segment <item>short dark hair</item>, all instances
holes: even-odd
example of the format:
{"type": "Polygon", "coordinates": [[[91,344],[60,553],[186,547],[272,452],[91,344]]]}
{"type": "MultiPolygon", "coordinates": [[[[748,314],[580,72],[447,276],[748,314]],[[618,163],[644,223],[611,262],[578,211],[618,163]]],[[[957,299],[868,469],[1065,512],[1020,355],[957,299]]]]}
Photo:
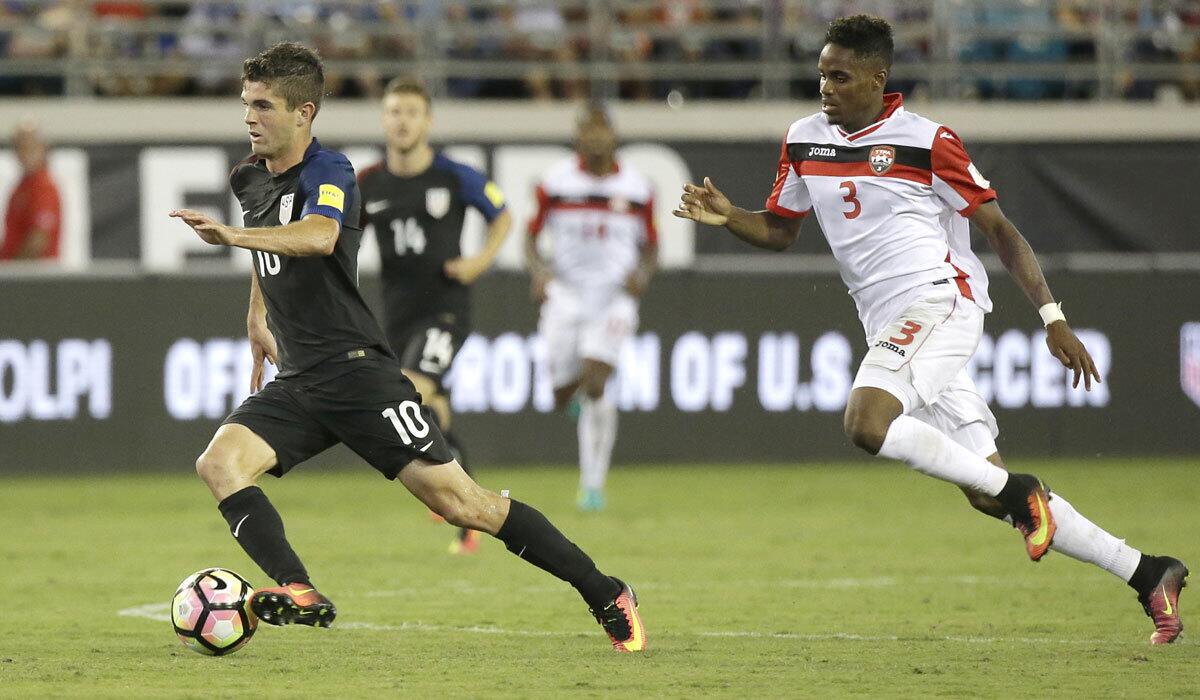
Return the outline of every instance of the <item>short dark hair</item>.
{"type": "Polygon", "coordinates": [[[431,108],[432,104],[431,97],[428,90],[422,81],[414,77],[408,76],[399,76],[388,82],[384,91],[385,96],[394,94],[401,95],[414,95],[423,98],[426,104],[427,109],[431,108]]]}
{"type": "Polygon", "coordinates": [[[296,42],[281,42],[272,46],[256,56],[246,59],[243,64],[242,82],[261,82],[286,99],[288,110],[294,110],[306,102],[312,102],[319,110],[324,93],[324,74],[322,61],[316,51],[296,42]]]}
{"type": "Polygon", "coordinates": [[[825,37],[825,44],[833,44],[853,50],[858,59],[876,58],[881,62],[886,69],[892,66],[894,46],[891,26],[885,19],[863,14],[837,18],[831,22],[825,37]]]}

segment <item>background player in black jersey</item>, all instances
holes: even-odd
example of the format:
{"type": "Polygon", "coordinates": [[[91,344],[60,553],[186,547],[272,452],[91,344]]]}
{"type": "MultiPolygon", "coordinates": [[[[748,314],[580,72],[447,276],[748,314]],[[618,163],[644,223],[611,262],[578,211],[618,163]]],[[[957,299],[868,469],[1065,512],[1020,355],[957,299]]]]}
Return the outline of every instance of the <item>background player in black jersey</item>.
{"type": "MultiPolygon", "coordinates": [[[[386,159],[362,171],[359,177],[366,219],[370,223],[380,247],[384,293],[384,322],[388,343],[400,359],[402,368],[433,413],[458,463],[470,474],[463,451],[451,430],[451,411],[443,379],[470,330],[469,286],[490,267],[512,225],[501,190],[482,173],[434,151],[427,141],[432,122],[430,95],[418,81],[401,77],[389,82],[383,98],[383,124],[386,140],[386,159]],[[488,233],[481,251],[473,256],[463,256],[461,246],[462,227],[468,206],[477,209],[488,222],[488,233]]],[[[452,553],[471,553],[478,547],[479,533],[463,527],[449,548],[452,553]]]]}
{"type": "Polygon", "coordinates": [[[426,505],[453,524],[491,533],[521,558],[571,584],[580,592],[618,651],[643,651],[646,638],[631,588],[598,570],[592,560],[532,507],[482,489],[462,471],[412,385],[403,373],[356,287],[361,203],[353,169],[345,156],[322,147],[310,134],[324,91],[323,66],[314,52],[298,44],[282,43],[243,63],[242,96],[253,155],[237,165],[231,175],[231,185],[243,209],[246,228],[224,225],[199,211],[172,211],[208,243],[246,248],[254,254],[248,328],[255,364],[250,397],[227,418],[195,464],[241,547],[279,586],[257,590],[250,602],[253,612],[266,623],[329,626],[337,612],[330,599],[316,591],[305,568],[287,540],[280,516],[255,481],[266,472],[280,477],[297,464],[341,441],[390,479],[397,479],[426,505]],[[278,378],[262,387],[264,357],[279,366],[278,378]]]}

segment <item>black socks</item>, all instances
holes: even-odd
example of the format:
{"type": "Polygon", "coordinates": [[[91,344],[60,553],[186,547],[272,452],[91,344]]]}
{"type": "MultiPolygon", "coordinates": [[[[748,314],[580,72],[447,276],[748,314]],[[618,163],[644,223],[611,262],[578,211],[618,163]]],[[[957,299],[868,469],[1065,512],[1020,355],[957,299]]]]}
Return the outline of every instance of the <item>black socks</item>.
{"type": "Polygon", "coordinates": [[[1162,573],[1161,566],[1157,565],[1156,561],[1157,557],[1143,553],[1135,570],[1132,576],[1128,582],[1128,585],[1140,594],[1147,591],[1155,584],[1162,573]]]}
{"type": "Polygon", "coordinates": [[[308,583],[308,575],[302,563],[286,539],[283,523],[278,513],[261,489],[256,486],[249,486],[227,497],[219,503],[218,508],[230,526],[231,533],[249,556],[265,573],[281,585],[289,583],[308,583]]]}
{"type": "Polygon", "coordinates": [[[510,500],[510,513],[495,537],[505,543],[507,549],[528,562],[569,583],[580,593],[591,609],[601,610],[618,595],[621,589],[614,579],[601,573],[589,557],[550,523],[538,510],[516,500],[510,500]]]}

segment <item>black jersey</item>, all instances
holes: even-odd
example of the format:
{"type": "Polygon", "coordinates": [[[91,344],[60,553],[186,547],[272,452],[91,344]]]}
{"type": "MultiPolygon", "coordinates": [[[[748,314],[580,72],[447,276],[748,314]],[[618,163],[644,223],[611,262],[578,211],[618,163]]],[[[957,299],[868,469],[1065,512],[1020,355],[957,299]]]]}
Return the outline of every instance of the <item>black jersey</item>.
{"type": "Polygon", "coordinates": [[[351,164],[342,153],[323,148],[314,137],[301,163],[275,176],[267,170],[264,160],[254,155],[238,164],[231,174],[231,186],[242,207],[246,227],[273,227],[297,221],[312,213],[335,219],[342,226],[332,255],[293,257],[251,250],[254,269],[266,304],[268,325],[278,344],[280,377],[293,376],[333,356],[360,348],[373,347],[391,355],[380,328],[357,289],[357,257],[362,233],[360,196],[351,164]]]}
{"type": "Polygon", "coordinates": [[[461,325],[469,322],[469,296],[466,286],[446,276],[443,269],[446,261],[460,256],[462,228],[467,207],[475,207],[490,223],[504,210],[504,198],[498,187],[478,171],[438,153],[427,170],[416,176],[402,177],[391,174],[382,163],[365,169],[358,178],[364,201],[365,217],[378,241],[381,256],[386,325],[391,329],[406,327],[417,319],[433,316],[451,316],[461,325]]]}

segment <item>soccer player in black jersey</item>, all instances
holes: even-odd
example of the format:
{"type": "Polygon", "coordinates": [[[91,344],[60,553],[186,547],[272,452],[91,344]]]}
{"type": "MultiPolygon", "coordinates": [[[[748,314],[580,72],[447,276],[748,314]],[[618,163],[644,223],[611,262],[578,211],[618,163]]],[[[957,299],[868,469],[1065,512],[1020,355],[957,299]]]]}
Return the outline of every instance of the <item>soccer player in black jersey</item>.
{"type": "Polygon", "coordinates": [[[316,590],[305,568],[287,540],[280,516],[256,482],[264,472],[280,477],[298,463],[342,441],[389,479],[397,479],[414,495],[450,523],[493,534],[521,558],[573,585],[580,593],[618,651],[643,651],[646,637],[631,587],[600,572],[591,559],[532,507],[482,489],[463,472],[413,386],[404,374],[356,287],[361,201],[352,166],[342,154],[323,148],[310,134],[324,91],[323,67],[315,52],[295,43],[280,43],[243,63],[242,96],[253,155],[235,166],[230,183],[244,211],[246,228],[224,225],[199,211],[172,211],[209,244],[234,246],[250,250],[254,261],[247,326],[255,363],[251,396],[225,420],[195,465],[211,491],[240,546],[279,585],[255,591],[250,607],[264,623],[330,626],[337,612],[332,602],[316,590]],[[262,387],[264,358],[279,366],[278,378],[262,387]]]}
{"type": "MultiPolygon", "coordinates": [[[[388,342],[401,361],[402,368],[432,412],[455,458],[470,476],[470,469],[451,429],[451,413],[443,378],[470,331],[469,286],[490,267],[512,224],[500,189],[481,172],[434,151],[427,140],[432,123],[430,95],[418,81],[399,77],[388,84],[383,99],[383,123],[386,139],[386,160],[363,170],[358,177],[366,218],[377,239],[381,253],[384,293],[384,324],[388,342]],[[478,255],[463,257],[460,242],[467,207],[474,207],[488,221],[488,235],[478,255]]],[[[478,547],[479,533],[463,527],[449,548],[452,553],[471,553],[478,547]]]]}

